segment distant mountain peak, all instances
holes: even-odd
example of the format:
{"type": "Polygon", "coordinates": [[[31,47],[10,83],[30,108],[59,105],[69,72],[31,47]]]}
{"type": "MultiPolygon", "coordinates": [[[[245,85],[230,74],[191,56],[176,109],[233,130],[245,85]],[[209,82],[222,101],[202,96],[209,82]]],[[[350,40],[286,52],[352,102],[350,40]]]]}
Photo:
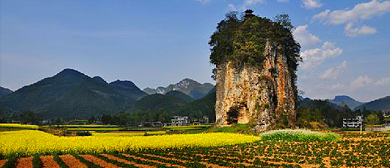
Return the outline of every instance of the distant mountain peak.
{"type": "Polygon", "coordinates": [[[0,97],[13,93],[13,91],[7,88],[1,87],[0,85],[0,97]]]}
{"type": "Polygon", "coordinates": [[[123,80],[117,80],[110,83],[109,84],[112,88],[113,89],[117,92],[127,97],[129,97],[136,100],[141,98],[147,95],[147,94],[138,88],[132,81],[123,80]]]}
{"type": "Polygon", "coordinates": [[[346,95],[339,95],[335,96],[336,97],[332,100],[335,101],[340,101],[340,102],[344,100],[354,100],[354,99],[346,95]]]}
{"type": "MultiPolygon", "coordinates": [[[[187,78],[186,78],[182,80],[178,83],[173,86],[175,86],[183,88],[187,88],[191,85],[195,85],[196,86],[201,85],[200,83],[194,80],[187,78]]],[[[178,88],[173,88],[173,90],[175,90],[178,88]]]]}
{"type": "Polygon", "coordinates": [[[200,83],[192,79],[188,78],[185,78],[178,83],[186,82],[197,83],[200,83]]]}
{"type": "Polygon", "coordinates": [[[107,84],[107,83],[103,78],[99,76],[95,76],[94,78],[93,76],[93,79],[99,82],[107,84]]]}
{"type": "Polygon", "coordinates": [[[171,84],[166,87],[158,87],[155,89],[149,88],[145,88],[143,91],[149,94],[157,94],[155,93],[161,94],[165,94],[171,91],[179,91],[184,93],[192,97],[193,98],[198,99],[204,97],[214,86],[213,84],[207,83],[202,84],[192,79],[188,78],[184,78],[184,79],[175,84],[171,84]]]}
{"type": "Polygon", "coordinates": [[[61,72],[57,73],[59,74],[82,74],[82,73],[74,69],[68,68],[63,69],[61,72]]]}
{"type": "Polygon", "coordinates": [[[345,95],[338,95],[333,99],[329,101],[340,106],[347,106],[352,109],[356,108],[356,107],[361,105],[362,104],[364,103],[357,101],[349,96],[345,95]]]}
{"type": "Polygon", "coordinates": [[[50,83],[54,81],[58,83],[66,83],[70,84],[70,83],[74,84],[78,84],[89,79],[91,79],[90,77],[76,70],[68,68],[66,68],[55,75],[51,77],[43,79],[42,81],[44,81],[50,83]]]}
{"type": "Polygon", "coordinates": [[[117,80],[112,82],[109,84],[117,85],[124,88],[132,88],[137,86],[131,81],[125,80],[117,80]]]}

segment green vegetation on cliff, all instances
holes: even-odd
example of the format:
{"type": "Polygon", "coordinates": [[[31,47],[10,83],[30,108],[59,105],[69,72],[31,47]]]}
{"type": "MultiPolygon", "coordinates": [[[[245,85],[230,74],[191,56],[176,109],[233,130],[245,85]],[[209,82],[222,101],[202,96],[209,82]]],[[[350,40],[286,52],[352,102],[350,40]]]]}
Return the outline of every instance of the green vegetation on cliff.
{"type": "MultiPolygon", "coordinates": [[[[276,16],[274,21],[267,18],[260,17],[252,14],[253,11],[247,10],[241,20],[237,16],[237,12],[231,12],[227,14],[225,19],[218,23],[217,29],[211,37],[209,44],[211,48],[210,62],[216,65],[222,64],[226,62],[232,62],[237,66],[241,66],[244,64],[248,64],[254,66],[259,65],[261,66],[265,58],[264,53],[265,46],[268,40],[272,44],[277,45],[287,57],[287,62],[291,72],[295,72],[297,68],[299,59],[301,60],[299,53],[300,51],[300,46],[294,39],[291,31],[293,27],[288,16],[284,14],[276,16]]],[[[295,73],[293,73],[293,80],[295,77],[295,73]]]]}
{"type": "MultiPolygon", "coordinates": [[[[211,49],[210,62],[216,65],[216,69],[213,70],[213,78],[215,79],[222,74],[217,74],[217,68],[222,70],[225,65],[232,65],[234,69],[238,72],[245,68],[252,67],[256,69],[262,70],[264,67],[265,60],[270,60],[271,64],[276,64],[276,59],[271,58],[275,55],[280,55],[283,60],[283,68],[270,67],[266,71],[271,72],[275,81],[280,72],[287,68],[288,77],[281,76],[283,82],[290,83],[289,86],[292,94],[288,98],[296,102],[293,107],[294,109],[297,99],[297,89],[296,85],[297,77],[296,73],[298,64],[301,60],[300,53],[300,44],[294,40],[292,32],[293,27],[287,14],[278,15],[272,20],[267,18],[254,15],[252,10],[246,10],[241,18],[237,17],[238,12],[231,12],[227,14],[225,19],[218,23],[217,29],[213,34],[209,42],[211,49]]],[[[288,120],[289,126],[296,120],[290,117],[288,120]]],[[[277,104],[277,101],[282,101],[274,96],[273,104],[277,104]]],[[[287,118],[283,116],[279,118],[287,118]]]]}

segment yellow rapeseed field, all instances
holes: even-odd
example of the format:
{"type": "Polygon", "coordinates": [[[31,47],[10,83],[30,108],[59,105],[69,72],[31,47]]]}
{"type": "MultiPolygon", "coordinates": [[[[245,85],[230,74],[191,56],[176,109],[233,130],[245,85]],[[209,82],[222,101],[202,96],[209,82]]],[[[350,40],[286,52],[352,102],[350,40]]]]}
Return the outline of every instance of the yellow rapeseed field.
{"type": "Polygon", "coordinates": [[[118,151],[116,152],[137,151],[141,149],[157,149],[195,147],[205,147],[229,145],[252,142],[260,139],[259,137],[239,134],[227,133],[188,134],[165,135],[153,136],[132,136],[128,137],[114,136],[98,136],[76,137],[60,137],[36,130],[23,130],[19,131],[12,131],[0,132],[0,158],[5,158],[13,156],[29,156],[35,154],[69,153],[85,153],[94,152],[101,153],[118,151]]]}
{"type": "Polygon", "coordinates": [[[144,136],[145,134],[152,135],[161,135],[166,134],[166,131],[146,131],[148,132],[142,131],[138,131],[136,132],[119,132],[105,133],[101,133],[93,132],[92,135],[95,136],[117,136],[115,137],[124,136],[144,136]]]}
{"type": "Polygon", "coordinates": [[[0,123],[0,127],[9,128],[14,128],[29,129],[37,129],[40,127],[36,125],[20,124],[16,124],[4,123],[0,123]]]}

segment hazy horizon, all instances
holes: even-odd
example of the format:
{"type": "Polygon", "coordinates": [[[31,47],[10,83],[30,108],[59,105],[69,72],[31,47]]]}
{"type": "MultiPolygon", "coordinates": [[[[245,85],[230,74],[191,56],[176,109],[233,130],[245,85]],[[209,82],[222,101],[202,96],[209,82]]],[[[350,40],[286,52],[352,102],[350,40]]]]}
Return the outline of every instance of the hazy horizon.
{"type": "Polygon", "coordinates": [[[213,65],[209,63],[209,47],[208,42],[212,33],[216,30],[217,23],[222,20],[227,12],[235,10],[242,11],[248,8],[253,9],[257,15],[271,19],[278,14],[285,13],[289,15],[294,26],[294,37],[302,46],[301,53],[304,61],[298,68],[298,89],[305,92],[305,97],[331,99],[336,95],[347,95],[359,101],[368,101],[390,95],[390,51],[388,47],[390,43],[390,1],[365,0],[355,1],[318,1],[306,0],[302,1],[282,0],[243,0],[239,1],[195,0],[180,1],[176,0],[160,1],[75,1],[56,1],[0,0],[0,86],[15,90],[34,83],[44,78],[52,76],[66,68],[75,69],[89,76],[100,76],[108,82],[118,80],[130,80],[142,89],[149,87],[154,88],[176,83],[185,78],[189,78],[202,83],[215,83],[211,78],[213,65]]]}

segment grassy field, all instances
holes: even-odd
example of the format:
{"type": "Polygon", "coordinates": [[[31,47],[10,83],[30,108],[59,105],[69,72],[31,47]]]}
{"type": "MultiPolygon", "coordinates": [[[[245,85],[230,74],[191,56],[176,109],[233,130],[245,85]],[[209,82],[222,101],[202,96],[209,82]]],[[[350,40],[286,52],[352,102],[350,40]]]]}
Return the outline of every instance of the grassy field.
{"type": "MultiPolygon", "coordinates": [[[[234,134],[218,133],[212,134],[186,135],[176,135],[150,136],[154,138],[173,137],[164,140],[180,139],[182,141],[189,141],[193,145],[173,148],[167,146],[140,150],[117,151],[79,152],[71,152],[68,154],[54,153],[50,153],[44,156],[30,153],[31,157],[20,158],[8,157],[0,161],[0,166],[9,167],[14,167],[18,166],[27,167],[103,167],[284,167],[288,168],[293,167],[390,167],[390,139],[389,134],[374,133],[361,135],[355,134],[343,134],[339,140],[333,141],[299,141],[277,140],[260,140],[257,138],[234,134]],[[244,138],[246,140],[236,144],[223,142],[219,144],[215,142],[224,139],[236,139],[244,138]],[[200,141],[207,142],[208,145],[194,145],[196,141],[200,141]]],[[[148,138],[149,143],[158,143],[148,138]]]]}

